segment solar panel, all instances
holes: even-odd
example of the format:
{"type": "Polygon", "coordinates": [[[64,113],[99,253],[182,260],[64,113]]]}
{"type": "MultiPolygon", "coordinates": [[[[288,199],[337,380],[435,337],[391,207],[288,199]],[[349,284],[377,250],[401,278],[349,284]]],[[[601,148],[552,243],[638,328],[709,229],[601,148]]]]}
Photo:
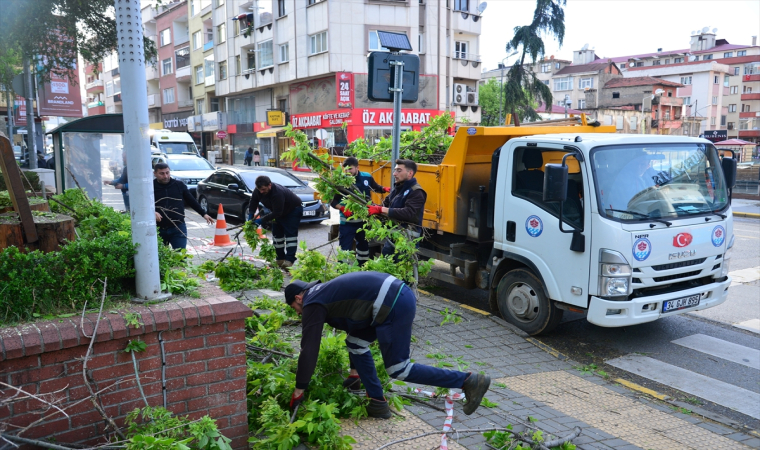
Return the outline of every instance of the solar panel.
{"type": "Polygon", "coordinates": [[[383,31],[378,30],[377,33],[381,46],[387,48],[391,51],[400,51],[398,50],[413,51],[409,40],[406,34],[383,31]]]}

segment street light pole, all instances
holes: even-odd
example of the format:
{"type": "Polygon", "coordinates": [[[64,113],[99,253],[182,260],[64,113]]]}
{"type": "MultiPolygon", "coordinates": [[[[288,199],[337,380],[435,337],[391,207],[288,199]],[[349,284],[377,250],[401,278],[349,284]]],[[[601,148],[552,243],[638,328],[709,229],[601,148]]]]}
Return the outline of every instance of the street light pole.
{"type": "Polygon", "coordinates": [[[499,126],[504,126],[502,115],[503,109],[503,96],[504,86],[503,81],[505,65],[505,61],[509,58],[517,54],[519,52],[515,51],[509,55],[502,59],[501,66],[500,92],[499,111],[499,126]]]}

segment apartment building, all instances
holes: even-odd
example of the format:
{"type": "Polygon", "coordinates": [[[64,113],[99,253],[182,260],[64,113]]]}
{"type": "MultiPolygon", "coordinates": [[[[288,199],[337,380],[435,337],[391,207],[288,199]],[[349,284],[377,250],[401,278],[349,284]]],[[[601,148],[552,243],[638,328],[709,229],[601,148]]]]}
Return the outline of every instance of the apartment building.
{"type": "Polygon", "coordinates": [[[566,65],[547,76],[545,82],[550,86],[556,104],[562,106],[567,102],[578,110],[586,110],[587,91],[591,91],[595,95],[599,93],[598,87],[604,85],[607,81],[617,77],[622,77],[622,71],[613,61],[599,61],[593,49],[589,49],[587,44],[580,50],[574,51],[572,64],[566,65]]]}
{"type": "Polygon", "coordinates": [[[225,121],[228,135],[203,131],[226,162],[240,163],[244,152],[250,146],[260,150],[263,162],[275,164],[288,142],[281,130],[283,123],[267,122],[267,112],[282,112],[296,128],[301,129],[327,147],[340,148],[361,136],[373,141],[389,134],[392,126],[392,103],[371,102],[367,97],[367,53],[384,50],[378,41],[377,30],[406,33],[420,61],[419,101],[402,106],[402,128],[419,130],[434,116],[450,109],[459,124],[480,122],[480,110],[477,104],[477,85],[482,68],[479,55],[479,40],[482,18],[477,0],[253,0],[249,1],[213,0],[212,4],[199,10],[196,19],[190,13],[190,29],[201,31],[199,38],[212,43],[213,55],[192,45],[191,62],[199,72],[202,55],[205,79],[194,79],[206,89],[202,100],[196,92],[196,116],[190,122],[218,126],[225,121]],[[219,102],[217,107],[198,108],[198,100],[219,102]],[[226,112],[208,120],[198,115],[215,111],[226,112]],[[194,20],[205,25],[195,27],[194,20]]]}
{"type": "Polygon", "coordinates": [[[88,116],[102,114],[106,113],[104,83],[103,65],[99,63],[97,64],[87,64],[85,67],[85,92],[86,98],[85,102],[88,116]]]}
{"type": "Polygon", "coordinates": [[[161,119],[155,124],[157,128],[169,129],[173,131],[188,131],[187,119],[193,115],[194,105],[192,79],[192,70],[190,56],[190,37],[188,21],[188,8],[186,0],[182,0],[166,6],[155,18],[156,39],[158,50],[157,64],[149,70],[157,83],[154,89],[152,85],[154,81],[149,81],[148,108],[158,107],[161,119]]]}

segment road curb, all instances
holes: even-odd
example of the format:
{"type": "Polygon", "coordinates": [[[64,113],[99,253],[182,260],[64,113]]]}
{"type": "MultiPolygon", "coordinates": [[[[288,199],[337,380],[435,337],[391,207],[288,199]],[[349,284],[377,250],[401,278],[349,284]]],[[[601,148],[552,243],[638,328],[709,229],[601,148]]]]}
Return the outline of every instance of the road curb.
{"type": "Polygon", "coordinates": [[[668,395],[662,394],[653,390],[629,381],[625,380],[621,378],[618,378],[613,381],[629,389],[640,392],[661,400],[666,401],[671,398],[668,395]]]}
{"type": "Polygon", "coordinates": [[[557,350],[531,337],[526,337],[525,340],[553,356],[558,359],[564,361],[568,361],[571,359],[567,356],[557,350]]]}
{"type": "Polygon", "coordinates": [[[760,219],[760,214],[756,213],[734,211],[732,216],[746,218],[760,219]]]}

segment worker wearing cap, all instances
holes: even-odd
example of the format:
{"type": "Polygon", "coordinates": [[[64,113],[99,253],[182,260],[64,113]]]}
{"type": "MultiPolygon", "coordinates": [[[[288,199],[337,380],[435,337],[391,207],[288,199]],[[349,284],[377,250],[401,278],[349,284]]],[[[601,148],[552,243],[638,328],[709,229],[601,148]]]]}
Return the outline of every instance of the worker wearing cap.
{"type": "Polygon", "coordinates": [[[302,316],[302,338],[295,386],[290,405],[292,409],[300,404],[316,367],[324,323],[347,332],[346,343],[350,358],[364,384],[370,401],[367,410],[368,416],[387,419],[392,416],[375,369],[375,364],[369,346],[377,339],[388,375],[396,379],[418,384],[449,388],[462,388],[468,401],[464,406],[465,414],[470,415],[477,409],[490,384],[490,378],[486,375],[442,369],[410,362],[411,333],[416,310],[416,299],[412,291],[400,280],[391,275],[375,272],[355,272],[340,276],[325,283],[294,280],[285,288],[286,302],[302,316]]]}
{"type": "MultiPolygon", "coordinates": [[[[363,227],[365,222],[359,219],[356,219],[350,211],[346,210],[343,202],[345,197],[341,194],[336,194],[330,204],[333,207],[339,209],[340,213],[339,238],[339,244],[342,250],[351,251],[355,240],[356,244],[356,258],[359,265],[365,264],[369,259],[369,244],[366,238],[363,227]]],[[[370,173],[359,171],[359,163],[356,157],[348,157],[343,164],[344,169],[349,174],[355,178],[355,187],[364,197],[368,201],[372,192],[381,193],[381,194],[390,192],[390,188],[379,185],[374,179],[370,173]]]]}

